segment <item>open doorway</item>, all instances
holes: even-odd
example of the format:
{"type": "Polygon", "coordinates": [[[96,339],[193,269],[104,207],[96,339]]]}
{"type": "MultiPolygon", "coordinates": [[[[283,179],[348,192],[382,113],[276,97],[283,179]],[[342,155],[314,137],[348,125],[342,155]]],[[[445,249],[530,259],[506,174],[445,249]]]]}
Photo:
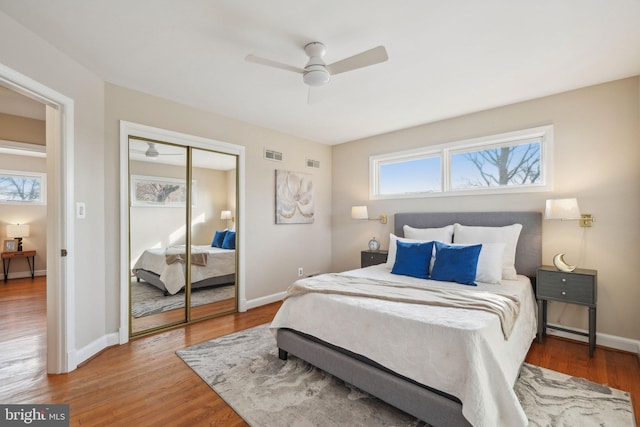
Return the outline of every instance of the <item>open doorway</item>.
{"type": "Polygon", "coordinates": [[[11,69],[0,64],[0,85],[7,89],[42,105],[45,111],[46,181],[46,219],[41,232],[45,234],[46,270],[46,372],[51,373],[63,373],[75,369],[76,363],[72,356],[74,343],[73,323],[73,283],[70,279],[73,265],[73,258],[64,256],[65,252],[71,252],[73,229],[73,211],[67,208],[67,201],[72,199],[73,185],[73,169],[66,166],[71,165],[73,142],[73,101],[61,94],[11,69]]]}

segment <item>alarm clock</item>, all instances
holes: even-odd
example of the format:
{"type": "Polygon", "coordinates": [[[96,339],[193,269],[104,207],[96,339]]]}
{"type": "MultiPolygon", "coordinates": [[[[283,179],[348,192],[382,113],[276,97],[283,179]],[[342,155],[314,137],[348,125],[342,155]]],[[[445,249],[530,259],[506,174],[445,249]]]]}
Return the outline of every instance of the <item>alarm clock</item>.
{"type": "Polygon", "coordinates": [[[380,249],[380,243],[374,236],[368,243],[369,250],[374,251],[376,251],[380,249]]]}

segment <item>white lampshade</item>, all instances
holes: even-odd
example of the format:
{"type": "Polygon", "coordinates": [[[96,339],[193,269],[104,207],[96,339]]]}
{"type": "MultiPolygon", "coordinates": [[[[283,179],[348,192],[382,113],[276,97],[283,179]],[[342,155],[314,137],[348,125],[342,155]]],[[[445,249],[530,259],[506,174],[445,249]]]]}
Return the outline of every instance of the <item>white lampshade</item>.
{"type": "Polygon", "coordinates": [[[566,220],[571,219],[573,220],[582,218],[581,216],[577,200],[576,198],[569,198],[565,199],[552,199],[546,200],[545,219],[553,219],[566,220]]]}
{"type": "Polygon", "coordinates": [[[351,218],[354,219],[368,219],[368,211],[367,206],[353,206],[351,210],[351,218]]]}
{"type": "Polygon", "coordinates": [[[231,211],[227,210],[222,210],[221,213],[220,219],[223,220],[230,220],[232,219],[232,215],[231,211]]]}
{"type": "Polygon", "coordinates": [[[8,224],[7,227],[7,237],[12,238],[17,238],[28,237],[30,234],[30,229],[29,225],[23,224],[16,224],[18,225],[8,224]]]}

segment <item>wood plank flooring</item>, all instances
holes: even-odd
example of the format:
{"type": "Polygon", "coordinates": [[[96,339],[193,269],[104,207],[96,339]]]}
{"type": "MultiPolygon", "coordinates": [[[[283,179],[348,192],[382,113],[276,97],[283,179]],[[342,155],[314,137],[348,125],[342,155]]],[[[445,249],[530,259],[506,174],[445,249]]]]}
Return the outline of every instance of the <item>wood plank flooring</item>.
{"type": "MultiPolygon", "coordinates": [[[[239,313],[229,315],[135,340],[125,345],[107,349],[68,375],[46,375],[46,349],[45,278],[13,279],[0,286],[0,403],[69,403],[72,426],[246,426],[239,416],[175,355],[176,350],[270,321],[281,304],[276,303],[239,313]]],[[[592,359],[588,358],[588,349],[585,344],[549,337],[541,344],[533,343],[527,358],[527,362],[632,392],[636,422],[640,427],[640,364],[636,355],[598,347],[592,359]]]]}

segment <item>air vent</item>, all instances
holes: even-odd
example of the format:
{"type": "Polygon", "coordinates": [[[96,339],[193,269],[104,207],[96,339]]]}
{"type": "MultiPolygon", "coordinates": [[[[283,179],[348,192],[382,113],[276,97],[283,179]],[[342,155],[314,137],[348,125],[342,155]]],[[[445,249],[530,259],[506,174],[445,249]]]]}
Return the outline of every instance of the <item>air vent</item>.
{"type": "Polygon", "coordinates": [[[277,161],[282,161],[283,159],[283,154],[280,152],[265,148],[264,153],[264,155],[265,159],[277,161]]]}
{"type": "Polygon", "coordinates": [[[308,159],[306,159],[306,167],[311,168],[320,168],[320,161],[316,160],[308,159]]]}

